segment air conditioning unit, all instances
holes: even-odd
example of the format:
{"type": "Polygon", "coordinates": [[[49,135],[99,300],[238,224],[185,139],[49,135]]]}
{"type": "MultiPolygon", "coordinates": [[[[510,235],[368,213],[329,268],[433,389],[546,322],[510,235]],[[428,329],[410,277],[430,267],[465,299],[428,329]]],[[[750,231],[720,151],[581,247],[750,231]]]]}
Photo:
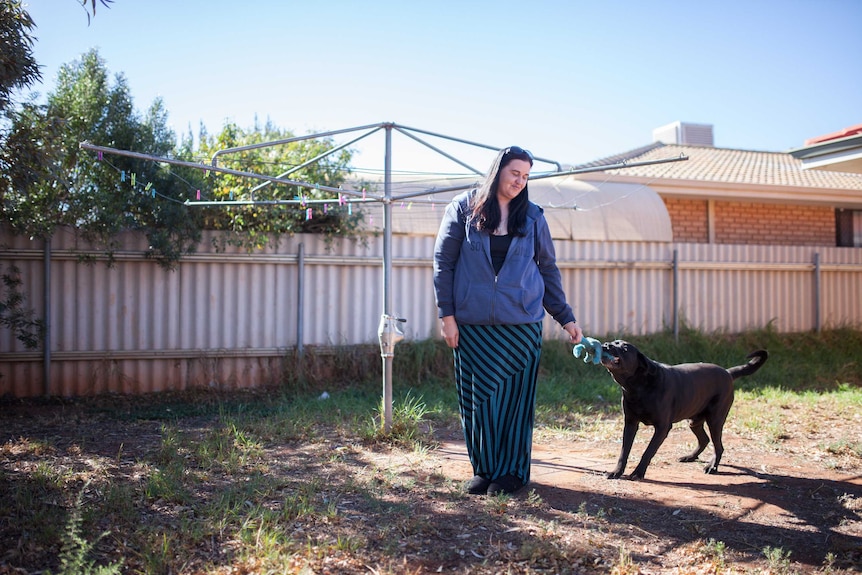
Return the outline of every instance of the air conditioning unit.
{"type": "Polygon", "coordinates": [[[677,121],[655,129],[653,131],[653,141],[669,144],[680,144],[689,145],[714,146],[713,133],[713,126],[710,124],[701,124],[689,123],[677,121]]]}

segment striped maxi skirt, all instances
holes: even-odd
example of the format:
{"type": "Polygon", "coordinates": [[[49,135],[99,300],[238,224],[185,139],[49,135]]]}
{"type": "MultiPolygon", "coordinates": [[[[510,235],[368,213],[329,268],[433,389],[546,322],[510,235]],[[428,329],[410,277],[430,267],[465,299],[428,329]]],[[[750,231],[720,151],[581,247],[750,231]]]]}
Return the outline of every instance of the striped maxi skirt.
{"type": "Polygon", "coordinates": [[[475,474],[493,480],[510,473],[525,483],[529,483],[536,386],[542,343],[542,322],[529,324],[507,325],[459,325],[459,345],[454,350],[455,377],[461,419],[468,455],[475,474]]]}

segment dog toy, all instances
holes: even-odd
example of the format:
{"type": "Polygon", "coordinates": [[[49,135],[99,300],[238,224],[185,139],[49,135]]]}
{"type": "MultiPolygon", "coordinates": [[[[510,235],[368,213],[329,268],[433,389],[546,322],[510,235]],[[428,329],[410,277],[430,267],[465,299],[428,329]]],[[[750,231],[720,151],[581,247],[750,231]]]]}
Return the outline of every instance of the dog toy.
{"type": "Polygon", "coordinates": [[[581,343],[576,344],[573,349],[573,354],[576,358],[580,358],[582,354],[584,355],[583,362],[587,363],[591,362],[596,365],[600,365],[603,355],[610,359],[613,357],[602,349],[602,343],[595,338],[584,336],[581,343]]]}

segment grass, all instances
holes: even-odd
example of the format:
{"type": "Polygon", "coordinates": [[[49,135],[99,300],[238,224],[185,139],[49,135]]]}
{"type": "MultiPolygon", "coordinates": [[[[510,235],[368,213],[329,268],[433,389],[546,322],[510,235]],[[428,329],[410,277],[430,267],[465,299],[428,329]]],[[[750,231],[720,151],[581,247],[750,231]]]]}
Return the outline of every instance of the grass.
{"type": "MultiPolygon", "coordinates": [[[[54,431],[56,414],[29,436],[6,434],[0,449],[0,478],[4,504],[0,513],[0,546],[9,550],[0,563],[25,571],[129,573],[408,573],[440,570],[460,573],[537,572],[639,573],[637,552],[624,541],[606,539],[615,529],[609,519],[620,511],[610,502],[579,506],[577,513],[551,515],[542,496],[532,490],[522,498],[469,499],[435,465],[434,450],[440,437],[458,437],[459,425],[449,350],[438,341],[398,345],[392,430],[382,430],[378,359],[375,348],[348,351],[356,371],[328,357],[307,358],[302,381],[289,378],[278,388],[221,395],[208,392],[137,397],[102,397],[84,401],[34,400],[29,407],[60,411],[62,432],[54,431]],[[503,537],[487,529],[501,522],[503,537]],[[118,438],[106,431],[123,430],[118,438]]],[[[819,419],[803,415],[823,411],[852,419],[862,411],[862,332],[844,329],[816,334],[778,334],[768,329],[742,334],[706,334],[685,330],[677,343],[671,334],[626,337],[645,353],[666,363],[707,360],[727,366],[742,364],[751,350],[765,346],[771,358],[759,373],[739,381],[732,430],[762,439],[766,448],[817,426],[819,419]]],[[[573,359],[570,344],[545,342],[537,394],[536,437],[559,436],[588,441],[617,436],[620,392],[604,370],[573,359]]],[[[836,465],[849,460],[860,466],[862,445],[857,426],[822,443],[818,449],[836,465]]],[[[724,542],[706,538],[690,552],[710,573],[732,573],[732,560],[724,542]]],[[[762,550],[760,573],[798,573],[789,550],[773,546],[762,550]]],[[[859,499],[847,494],[844,508],[854,512],[859,499]]],[[[840,573],[840,562],[830,558],[829,573],[840,573]]]]}

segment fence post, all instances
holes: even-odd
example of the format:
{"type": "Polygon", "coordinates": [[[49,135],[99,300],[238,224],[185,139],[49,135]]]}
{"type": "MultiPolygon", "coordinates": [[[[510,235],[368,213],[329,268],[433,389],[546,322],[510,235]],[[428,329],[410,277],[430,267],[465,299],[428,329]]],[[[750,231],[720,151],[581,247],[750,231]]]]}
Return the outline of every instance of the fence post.
{"type": "Polygon", "coordinates": [[[678,292],[679,288],[678,284],[679,280],[678,248],[673,250],[672,273],[672,304],[673,308],[672,313],[674,337],[676,343],[679,343],[679,299],[678,292]]]}
{"type": "Polygon", "coordinates": [[[305,280],[304,275],[305,271],[304,262],[304,243],[300,242],[298,246],[297,259],[297,323],[296,336],[297,340],[296,345],[298,378],[300,382],[304,382],[304,286],[305,280]]]}
{"type": "Polygon", "coordinates": [[[815,331],[819,333],[821,329],[821,275],[820,256],[819,252],[814,252],[814,325],[815,331]]]}
{"type": "Polygon", "coordinates": [[[52,236],[48,235],[44,240],[43,249],[43,262],[44,266],[43,279],[44,330],[43,337],[43,392],[46,397],[50,396],[51,392],[51,301],[52,294],[51,291],[51,270],[52,248],[52,236]]]}

